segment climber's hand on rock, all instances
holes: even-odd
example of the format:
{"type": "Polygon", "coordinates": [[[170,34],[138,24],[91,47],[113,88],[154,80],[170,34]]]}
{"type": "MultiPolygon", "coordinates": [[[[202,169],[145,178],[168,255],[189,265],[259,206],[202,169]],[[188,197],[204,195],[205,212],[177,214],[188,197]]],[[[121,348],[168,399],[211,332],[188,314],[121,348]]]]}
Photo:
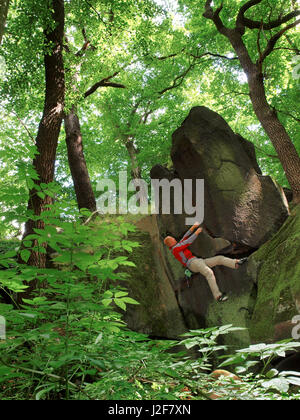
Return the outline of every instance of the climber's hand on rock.
{"type": "Polygon", "coordinates": [[[196,229],[200,226],[200,223],[198,222],[196,222],[192,227],[191,229],[192,231],[196,229]]]}
{"type": "Polygon", "coordinates": [[[204,230],[202,228],[198,228],[195,233],[198,235],[204,230]]]}

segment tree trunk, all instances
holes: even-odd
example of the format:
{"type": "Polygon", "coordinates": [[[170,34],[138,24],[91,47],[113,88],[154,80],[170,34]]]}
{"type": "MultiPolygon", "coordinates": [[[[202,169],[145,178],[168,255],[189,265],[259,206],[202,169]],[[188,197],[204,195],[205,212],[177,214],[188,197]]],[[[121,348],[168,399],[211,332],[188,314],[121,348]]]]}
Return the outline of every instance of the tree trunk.
{"type": "Polygon", "coordinates": [[[141,197],[140,202],[141,207],[147,206],[148,204],[148,196],[147,192],[143,186],[138,183],[138,180],[141,180],[141,169],[138,163],[138,159],[137,157],[138,151],[135,146],[132,139],[128,138],[125,142],[125,145],[129,155],[131,164],[131,172],[136,189],[140,191],[141,195],[139,196],[141,197]]]}
{"type": "Polygon", "coordinates": [[[134,142],[130,139],[127,139],[125,144],[130,158],[131,166],[131,172],[134,179],[141,179],[141,169],[139,166],[137,156],[137,150],[133,143],[134,142]]]}
{"type": "Polygon", "coordinates": [[[74,105],[69,114],[64,117],[66,136],[66,141],[68,153],[68,159],[77,199],[78,209],[85,208],[92,212],[96,211],[96,201],[93,189],[91,183],[87,167],[83,149],[83,145],[81,132],[79,119],[76,112],[76,108],[74,105]]]}
{"type": "Polygon", "coordinates": [[[298,204],[300,201],[300,158],[293,143],[284,127],[279,120],[275,111],[269,105],[266,98],[262,74],[255,73],[250,75],[249,80],[250,97],[253,105],[254,111],[275,148],[282,165],[291,188],[293,192],[293,201],[298,204]]]}
{"type": "MultiPolygon", "coordinates": [[[[33,166],[40,179],[34,182],[38,185],[51,183],[54,178],[55,161],[58,138],[62,122],[65,90],[64,71],[62,48],[64,32],[64,0],[53,0],[53,2],[47,2],[49,8],[53,10],[53,19],[56,25],[55,29],[49,30],[45,28],[45,48],[49,48],[50,43],[52,46],[51,54],[46,53],[44,59],[46,88],[43,115],[40,122],[36,139],[36,144],[38,153],[33,160],[33,166]]],[[[38,190],[33,187],[29,192],[28,210],[30,210],[36,215],[40,216],[53,200],[48,196],[41,198],[38,194],[38,190]]],[[[27,264],[43,268],[46,262],[46,254],[33,250],[27,264]]],[[[34,221],[29,219],[26,223],[23,238],[24,240],[28,234],[34,233],[34,228],[44,229],[44,224],[43,220],[34,221]]],[[[30,291],[34,288],[33,283],[30,283],[30,291]]],[[[26,294],[29,294],[28,288],[26,294]]]]}
{"type": "Polygon", "coordinates": [[[270,106],[267,100],[262,72],[261,72],[259,63],[253,63],[240,34],[235,30],[228,30],[227,35],[238,57],[242,67],[248,78],[250,96],[254,111],[257,117],[276,150],[286,175],[288,181],[293,192],[293,200],[296,204],[300,203],[300,158],[294,145],[285,128],[279,120],[275,111],[270,106]]]}
{"type": "Polygon", "coordinates": [[[0,43],[1,45],[3,35],[4,33],[5,27],[8,11],[9,4],[9,0],[0,0],[0,43]]]}

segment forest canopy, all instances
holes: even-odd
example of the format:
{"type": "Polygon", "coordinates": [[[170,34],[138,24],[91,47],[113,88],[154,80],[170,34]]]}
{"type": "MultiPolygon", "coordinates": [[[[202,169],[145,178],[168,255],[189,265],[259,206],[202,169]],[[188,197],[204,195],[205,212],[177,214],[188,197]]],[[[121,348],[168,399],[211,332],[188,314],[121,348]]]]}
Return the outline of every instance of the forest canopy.
{"type": "MultiPolygon", "coordinates": [[[[86,168],[81,168],[90,179],[94,193],[97,180],[107,176],[115,178],[120,168],[148,180],[151,167],[156,163],[169,164],[169,152],[172,132],[178,127],[192,106],[204,105],[221,114],[233,129],[254,144],[263,172],[272,176],[284,187],[289,187],[279,150],[263,127],[263,117],[257,117],[252,103],[246,71],[229,39],[221,33],[207,13],[210,2],[194,1],[148,1],[65,1],[61,44],[63,83],[64,114],[55,149],[55,173],[53,178],[60,186],[66,197],[75,198],[73,184],[76,174],[72,173],[72,161],[77,164],[71,149],[72,129],[81,134],[86,168]]],[[[38,147],[36,139],[43,108],[46,84],[44,58],[46,52],[51,50],[51,39],[45,40],[45,28],[54,28],[51,7],[46,7],[47,1],[11,1],[5,34],[1,47],[2,70],[1,87],[1,154],[2,202],[11,215],[14,208],[16,221],[26,207],[27,198],[25,177],[30,171],[33,157],[38,147]],[[10,186],[12,176],[15,184],[14,192],[19,204],[17,210],[10,186]]],[[[268,104],[298,152],[300,147],[298,101],[299,79],[297,75],[298,35],[296,24],[299,13],[295,2],[250,1],[245,3],[243,44],[254,64],[261,60],[259,71],[268,104]]],[[[215,10],[225,26],[232,30],[240,12],[240,2],[230,1],[215,10]]],[[[7,229],[7,220],[2,218],[3,229],[7,229]]],[[[90,198],[86,203],[94,208],[90,198]]]]}

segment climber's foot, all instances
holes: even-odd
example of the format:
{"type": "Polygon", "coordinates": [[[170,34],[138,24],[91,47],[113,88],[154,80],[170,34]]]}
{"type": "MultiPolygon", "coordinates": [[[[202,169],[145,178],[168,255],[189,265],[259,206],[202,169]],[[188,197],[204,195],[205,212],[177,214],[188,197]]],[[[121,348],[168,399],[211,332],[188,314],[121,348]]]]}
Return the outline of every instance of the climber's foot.
{"type": "Polygon", "coordinates": [[[226,293],[222,293],[217,299],[217,302],[224,302],[228,300],[228,295],[227,297],[226,293]]]}
{"type": "Polygon", "coordinates": [[[248,258],[243,258],[239,260],[236,262],[236,269],[237,269],[246,262],[247,262],[248,258]]]}

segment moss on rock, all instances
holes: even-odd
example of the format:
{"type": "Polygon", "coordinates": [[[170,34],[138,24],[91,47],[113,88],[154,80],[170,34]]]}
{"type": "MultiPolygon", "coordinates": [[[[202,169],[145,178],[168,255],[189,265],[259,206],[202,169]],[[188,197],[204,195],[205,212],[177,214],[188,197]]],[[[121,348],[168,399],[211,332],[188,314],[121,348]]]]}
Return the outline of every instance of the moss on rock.
{"type": "Polygon", "coordinates": [[[232,352],[243,347],[247,347],[251,342],[249,332],[249,325],[251,317],[251,308],[253,308],[255,298],[248,293],[240,295],[230,296],[230,300],[222,304],[214,302],[210,304],[206,318],[206,322],[208,327],[227,325],[231,324],[235,327],[244,328],[244,330],[234,332],[224,336],[223,341],[228,347],[228,351],[232,352]]]}
{"type": "MultiPolygon", "coordinates": [[[[256,271],[256,279],[258,287],[258,293],[250,328],[250,333],[252,341],[256,342],[263,341],[274,341],[276,338],[276,328],[283,323],[290,323],[291,319],[300,312],[300,206],[297,206],[279,231],[251,257],[252,274],[256,271]]],[[[292,338],[290,335],[290,329],[288,327],[285,338],[292,338]]]]}

